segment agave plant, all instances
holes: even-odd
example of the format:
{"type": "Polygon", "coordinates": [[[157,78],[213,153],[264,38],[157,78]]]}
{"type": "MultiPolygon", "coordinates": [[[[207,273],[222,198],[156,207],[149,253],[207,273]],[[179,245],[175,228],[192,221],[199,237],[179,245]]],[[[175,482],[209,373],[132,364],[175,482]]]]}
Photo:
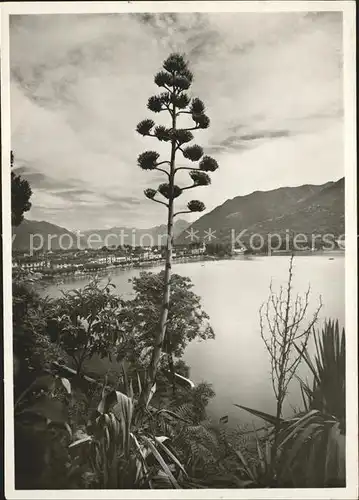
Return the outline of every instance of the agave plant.
{"type": "Polygon", "coordinates": [[[304,351],[303,358],[311,372],[313,376],[313,381],[312,385],[299,379],[301,387],[304,406],[308,410],[309,408],[316,409],[324,413],[335,416],[340,422],[343,432],[345,429],[345,329],[340,333],[338,320],[337,322],[330,320],[325,323],[320,336],[319,331],[314,331],[314,340],[316,353],[313,362],[306,348],[304,351]]]}
{"type": "Polygon", "coordinates": [[[307,415],[314,411],[319,422],[312,421],[305,426],[307,435],[311,437],[312,444],[308,461],[307,473],[311,484],[319,481],[325,485],[345,485],[345,418],[346,414],[345,407],[345,329],[340,330],[338,321],[330,320],[325,322],[321,332],[314,330],[314,342],[315,348],[314,361],[310,356],[307,349],[304,349],[303,358],[313,376],[312,384],[305,382],[297,377],[300,383],[303,402],[307,415]],[[317,463],[318,474],[313,478],[313,463],[317,463]]]}
{"type": "Polygon", "coordinates": [[[142,390],[140,378],[137,379],[138,394],[134,395],[132,378],[129,382],[124,370],[124,392],[113,390],[108,390],[104,384],[101,400],[93,416],[88,423],[86,430],[76,434],[76,438],[70,445],[70,449],[75,452],[74,460],[79,460],[85,449],[85,455],[90,457],[91,472],[96,479],[96,487],[107,489],[116,488],[120,489],[159,488],[181,488],[180,483],[187,474],[181,463],[170,448],[168,436],[156,435],[156,428],[154,421],[157,411],[149,405],[155,391],[155,385],[150,394],[145,407],[137,405],[138,397],[142,390]]]}
{"type": "MultiPolygon", "coordinates": [[[[297,347],[298,351],[302,351],[304,360],[313,374],[313,381],[312,385],[299,379],[303,398],[304,410],[293,417],[280,420],[275,456],[271,456],[272,465],[268,470],[272,470],[272,475],[259,476],[241,460],[244,465],[247,476],[258,485],[258,479],[265,477],[269,487],[274,480],[278,486],[287,487],[320,487],[345,486],[345,329],[340,336],[338,322],[329,321],[325,324],[321,334],[314,332],[314,340],[316,351],[313,361],[306,348],[297,347]]],[[[274,429],[276,422],[276,416],[239,405],[235,405],[266,421],[274,429]]],[[[265,456],[258,446],[258,462],[261,466],[261,472],[266,472],[263,460],[265,456]]],[[[270,449],[273,444],[270,433],[266,438],[265,447],[270,449]]],[[[236,452],[240,459],[240,452],[236,452]]]]}
{"type": "Polygon", "coordinates": [[[254,432],[255,436],[255,443],[257,456],[255,461],[250,462],[241,449],[235,449],[229,445],[230,446],[240,465],[239,472],[242,479],[242,483],[244,487],[258,487],[256,488],[265,487],[276,486],[273,473],[273,469],[271,465],[272,458],[271,451],[271,442],[269,436],[267,436],[263,439],[259,439],[257,432],[254,432]]]}

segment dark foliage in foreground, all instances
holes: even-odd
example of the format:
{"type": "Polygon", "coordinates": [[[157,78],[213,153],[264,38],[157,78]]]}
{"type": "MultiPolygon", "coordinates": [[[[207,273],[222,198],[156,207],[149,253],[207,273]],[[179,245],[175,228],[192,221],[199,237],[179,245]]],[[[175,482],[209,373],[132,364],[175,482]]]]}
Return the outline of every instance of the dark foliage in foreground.
{"type": "MultiPolygon", "coordinates": [[[[34,290],[34,282],[22,279],[14,281],[15,424],[16,487],[22,489],[109,488],[222,488],[343,486],[345,482],[345,425],[344,397],[345,391],[345,332],[339,333],[338,323],[329,322],[321,333],[316,332],[317,355],[314,361],[304,349],[304,359],[313,373],[313,384],[301,381],[304,409],[291,418],[280,421],[275,457],[271,452],[277,417],[240,406],[267,421],[267,428],[256,431],[228,428],[225,415],[217,424],[206,417],[206,405],[215,394],[209,384],[190,385],[188,368],[179,358],[174,364],[178,385],[174,394],[165,355],[162,360],[155,388],[151,393],[144,408],[138,404],[146,375],[147,355],[139,355],[142,348],[146,351],[146,344],[122,343],[120,352],[127,351],[118,364],[108,368],[105,375],[87,371],[93,360],[84,363],[81,371],[70,368],[72,351],[68,343],[59,341],[53,322],[55,311],[61,311],[61,323],[64,309],[57,309],[66,300],[67,315],[78,312],[80,304],[86,306],[75,292],[64,295],[59,302],[41,298],[34,290]]],[[[134,316],[139,316],[134,338],[140,335],[141,325],[147,324],[147,348],[152,341],[150,327],[160,300],[161,275],[146,273],[133,284],[137,295],[126,304],[134,304],[134,314],[129,320],[135,327],[134,316]]],[[[124,318],[126,307],[108,286],[94,282],[84,293],[98,297],[98,315],[106,319],[105,311],[112,316],[124,318]]],[[[207,321],[198,308],[189,309],[185,298],[193,297],[188,279],[174,275],[172,293],[183,302],[181,314],[207,321]]],[[[173,320],[171,328],[181,330],[185,325],[173,320]]],[[[193,335],[189,321],[188,342],[193,335]]],[[[182,352],[183,344],[178,342],[178,354],[182,352]]]]}

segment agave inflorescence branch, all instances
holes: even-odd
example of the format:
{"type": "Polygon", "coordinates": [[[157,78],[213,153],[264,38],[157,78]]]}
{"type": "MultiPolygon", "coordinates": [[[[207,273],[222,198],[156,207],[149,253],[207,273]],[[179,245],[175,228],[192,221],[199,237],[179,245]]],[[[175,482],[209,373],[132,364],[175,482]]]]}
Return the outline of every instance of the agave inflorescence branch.
{"type": "MultiPolygon", "coordinates": [[[[194,122],[194,126],[185,128],[169,127],[162,125],[156,125],[152,119],[145,119],[137,125],[137,132],[144,136],[156,137],[160,141],[174,143],[175,152],[180,150],[184,158],[192,162],[201,162],[196,166],[182,166],[173,169],[173,176],[180,170],[189,170],[194,183],[179,190],[173,188],[171,192],[158,188],[151,200],[157,202],[156,194],[160,194],[171,201],[181,195],[183,191],[196,187],[210,185],[210,177],[197,177],[194,181],[193,174],[194,170],[206,172],[214,172],[218,167],[217,161],[208,156],[203,156],[203,149],[198,145],[185,146],[193,140],[192,130],[206,129],[211,122],[205,112],[205,106],[202,100],[197,97],[191,99],[185,91],[189,89],[193,80],[193,75],[190,71],[184,58],[178,54],[172,54],[163,62],[163,68],[154,77],[155,84],[165,90],[157,95],[152,96],[148,99],[147,108],[156,113],[167,111],[173,119],[184,113],[189,114],[194,122]]],[[[159,167],[166,164],[171,165],[170,161],[164,161],[158,162],[159,154],[153,151],[147,151],[138,156],[138,165],[145,170],[157,170],[165,174],[171,182],[171,172],[159,167]]]]}

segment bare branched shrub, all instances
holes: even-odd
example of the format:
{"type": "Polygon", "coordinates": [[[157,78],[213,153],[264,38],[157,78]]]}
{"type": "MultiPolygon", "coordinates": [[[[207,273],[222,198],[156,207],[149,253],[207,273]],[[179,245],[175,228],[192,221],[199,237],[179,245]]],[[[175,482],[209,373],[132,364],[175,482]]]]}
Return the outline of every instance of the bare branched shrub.
{"type": "Polygon", "coordinates": [[[311,317],[306,319],[311,291],[310,285],[304,295],[297,294],[293,297],[293,254],[290,259],[287,287],[280,286],[279,291],[275,292],[271,282],[270,287],[270,294],[266,303],[262,304],[260,311],[260,324],[261,336],[270,356],[271,368],[271,380],[277,403],[276,412],[276,423],[275,435],[278,433],[282,414],[283,403],[286,396],[289,384],[295,374],[307,346],[311,331],[316,323],[322,306],[321,296],[319,299],[319,304],[311,317]],[[298,350],[295,346],[299,341],[302,347],[298,350]]]}

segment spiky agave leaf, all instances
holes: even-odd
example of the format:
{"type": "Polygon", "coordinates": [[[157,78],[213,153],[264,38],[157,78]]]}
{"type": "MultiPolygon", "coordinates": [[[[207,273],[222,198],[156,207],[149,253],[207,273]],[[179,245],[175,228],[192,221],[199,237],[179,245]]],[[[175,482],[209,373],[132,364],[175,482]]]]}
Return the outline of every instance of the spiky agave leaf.
{"type": "Polygon", "coordinates": [[[208,172],[213,172],[219,168],[217,161],[213,158],[207,155],[203,157],[199,164],[199,166],[200,170],[208,172]]]}
{"type": "Polygon", "coordinates": [[[165,452],[169,457],[180,469],[184,474],[186,478],[188,476],[187,473],[182,464],[179,460],[166,445],[162,444],[166,441],[170,439],[166,436],[162,436],[160,437],[155,437],[155,440],[159,445],[165,452]]]}
{"type": "Polygon", "coordinates": [[[187,206],[190,211],[193,212],[201,212],[205,210],[205,206],[204,203],[198,200],[193,200],[189,202],[187,206]]]}
{"type": "Polygon", "coordinates": [[[194,182],[195,186],[206,186],[210,184],[211,180],[209,176],[205,172],[197,171],[199,170],[194,170],[190,172],[190,176],[194,182]]]}
{"type": "MultiPolygon", "coordinates": [[[[314,331],[314,338],[316,353],[313,361],[306,348],[304,349],[303,358],[313,375],[313,381],[312,386],[300,379],[301,388],[307,399],[307,404],[310,408],[314,408],[326,413],[334,415],[342,422],[343,428],[345,421],[345,329],[340,335],[339,328],[339,324],[329,320],[324,326],[320,335],[318,331],[314,331]]],[[[302,351],[296,346],[298,352],[302,351]]]]}
{"type": "Polygon", "coordinates": [[[144,136],[148,135],[155,124],[153,120],[149,119],[145,119],[138,123],[137,128],[136,126],[136,131],[140,134],[144,136]]]}
{"type": "Polygon", "coordinates": [[[145,453],[149,454],[148,452],[152,453],[154,457],[169,480],[171,485],[176,488],[179,489],[178,483],[171,471],[169,466],[164,459],[157,448],[157,442],[160,447],[160,443],[155,441],[151,438],[147,436],[141,436],[141,440],[146,451],[145,453]]]}
{"type": "Polygon", "coordinates": [[[192,161],[198,161],[203,155],[203,150],[201,146],[197,145],[193,145],[187,147],[183,149],[183,156],[188,159],[192,161]]]}
{"type": "MultiPolygon", "coordinates": [[[[258,410],[243,406],[238,404],[234,404],[234,406],[236,406],[239,408],[243,409],[257,417],[258,417],[264,420],[275,427],[277,420],[275,416],[258,410]]],[[[283,419],[280,419],[281,422],[283,422],[283,419]]]]}
{"type": "MultiPolygon", "coordinates": [[[[170,191],[170,187],[168,183],[164,183],[159,186],[158,190],[165,198],[169,199],[171,194],[170,191]]],[[[179,186],[175,185],[173,186],[172,197],[175,198],[176,198],[182,194],[182,190],[179,186]]]]}
{"type": "Polygon", "coordinates": [[[337,486],[345,483],[345,437],[341,434],[339,422],[316,410],[312,410],[303,414],[296,422],[291,423],[292,419],[288,419],[284,422],[291,425],[284,426],[279,435],[279,448],[281,456],[281,463],[280,480],[289,474],[295,477],[300,477],[302,482],[299,486],[312,487],[328,487],[333,481],[337,486]]]}

